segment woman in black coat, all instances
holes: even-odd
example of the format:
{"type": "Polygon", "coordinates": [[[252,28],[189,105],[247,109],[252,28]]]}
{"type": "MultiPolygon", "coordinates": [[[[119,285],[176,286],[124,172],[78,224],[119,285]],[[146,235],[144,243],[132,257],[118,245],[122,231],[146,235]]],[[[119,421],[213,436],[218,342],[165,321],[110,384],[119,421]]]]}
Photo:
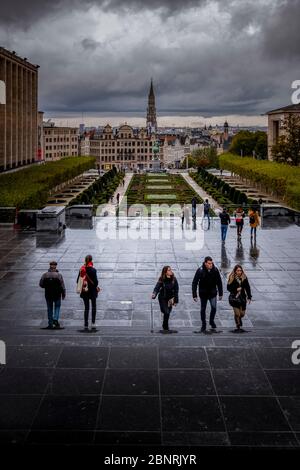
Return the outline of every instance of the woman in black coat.
{"type": "Polygon", "coordinates": [[[152,299],[155,299],[157,295],[159,301],[161,313],[163,314],[163,323],[161,332],[165,333],[176,332],[169,329],[169,319],[172,308],[174,306],[178,303],[178,296],[179,288],[177,280],[170,266],[164,266],[160,277],[153,291],[152,299]]]}
{"type": "Polygon", "coordinates": [[[82,279],[82,288],[80,296],[83,300],[85,309],[84,310],[84,329],[88,332],[89,314],[89,306],[91,300],[92,310],[92,317],[91,330],[94,331],[96,330],[96,299],[100,290],[98,283],[97,272],[93,265],[92,258],[91,254],[85,257],[85,263],[80,269],[77,281],[78,283],[79,275],[82,279]]]}
{"type": "Polygon", "coordinates": [[[246,312],[247,300],[250,304],[252,296],[250,285],[247,277],[241,265],[236,265],[233,270],[229,276],[228,280],[227,289],[230,293],[229,298],[229,304],[233,307],[234,315],[236,326],[235,333],[246,331],[242,329],[242,319],[246,312]]]}

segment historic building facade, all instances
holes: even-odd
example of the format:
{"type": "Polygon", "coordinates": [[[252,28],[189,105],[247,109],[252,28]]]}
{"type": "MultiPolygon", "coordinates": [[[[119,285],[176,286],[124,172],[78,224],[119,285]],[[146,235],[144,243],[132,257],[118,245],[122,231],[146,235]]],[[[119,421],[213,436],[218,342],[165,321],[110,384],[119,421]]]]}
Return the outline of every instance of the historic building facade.
{"type": "Polygon", "coordinates": [[[101,132],[95,132],[93,136],[90,140],[90,155],[95,156],[100,169],[107,170],[115,166],[120,169],[122,168],[129,169],[145,169],[152,168],[153,149],[156,141],[155,135],[148,133],[146,129],[134,129],[130,126],[125,124],[114,130],[108,123],[101,132]]]}
{"type": "Polygon", "coordinates": [[[38,66],[28,62],[26,58],[22,59],[12,52],[0,47],[0,93],[1,97],[0,102],[0,171],[4,171],[24,165],[32,163],[39,160],[38,151],[38,66]]]}
{"type": "Polygon", "coordinates": [[[280,136],[284,134],[283,124],[285,119],[291,114],[296,114],[294,115],[300,116],[300,104],[295,104],[272,110],[266,113],[268,117],[268,159],[273,161],[272,152],[272,147],[277,143],[280,136]]]}
{"type": "Polygon", "coordinates": [[[78,156],[79,134],[79,128],[74,128],[57,126],[52,122],[46,122],[43,126],[43,151],[45,160],[56,160],[68,156],[78,156]]]}
{"type": "Polygon", "coordinates": [[[146,121],[146,126],[149,132],[154,132],[154,134],[157,130],[157,121],[156,114],[155,97],[153,83],[152,79],[151,78],[150,91],[149,89],[148,100],[147,114],[146,121]]]}

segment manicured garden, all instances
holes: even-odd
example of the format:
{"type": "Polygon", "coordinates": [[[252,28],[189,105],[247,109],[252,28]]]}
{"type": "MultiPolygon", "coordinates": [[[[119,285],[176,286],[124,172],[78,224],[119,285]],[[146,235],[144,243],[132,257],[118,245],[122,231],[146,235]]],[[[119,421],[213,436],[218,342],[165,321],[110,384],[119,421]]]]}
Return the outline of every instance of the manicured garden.
{"type": "Polygon", "coordinates": [[[147,206],[154,204],[167,204],[171,205],[176,204],[181,205],[186,204],[190,204],[193,197],[196,197],[198,203],[202,203],[203,201],[198,195],[188,184],[181,175],[169,174],[159,175],[161,174],[147,174],[145,175],[134,175],[126,193],[128,207],[134,204],[143,204],[147,206]]]}
{"type": "Polygon", "coordinates": [[[205,191],[223,207],[228,207],[229,212],[233,212],[235,207],[239,205],[249,208],[252,206],[257,206],[259,201],[249,198],[248,198],[246,194],[231,186],[216,176],[210,173],[204,169],[199,168],[198,173],[191,172],[190,175],[201,188],[205,191]]]}
{"type": "Polygon", "coordinates": [[[258,185],[267,192],[275,195],[283,200],[288,205],[295,209],[300,210],[300,167],[291,166],[287,164],[255,159],[246,157],[241,157],[228,153],[219,156],[219,162],[220,168],[228,170],[253,183],[253,182],[258,185]]]}
{"type": "Polygon", "coordinates": [[[44,207],[49,197],[51,189],[79,175],[89,169],[95,167],[95,158],[91,157],[67,157],[60,160],[33,166],[11,173],[0,175],[0,207],[16,207],[19,209],[38,209],[44,207]]]}
{"type": "Polygon", "coordinates": [[[120,183],[124,177],[124,172],[118,172],[116,168],[113,168],[96,181],[88,188],[71,201],[69,205],[88,204],[93,204],[95,207],[101,204],[107,203],[116,190],[120,183]]]}

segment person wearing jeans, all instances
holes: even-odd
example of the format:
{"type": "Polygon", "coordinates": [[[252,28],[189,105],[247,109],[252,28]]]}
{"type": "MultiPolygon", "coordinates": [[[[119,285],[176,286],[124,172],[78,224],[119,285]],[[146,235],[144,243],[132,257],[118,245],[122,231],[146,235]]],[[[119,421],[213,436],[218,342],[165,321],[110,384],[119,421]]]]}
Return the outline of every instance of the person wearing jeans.
{"type": "Polygon", "coordinates": [[[79,276],[83,278],[82,287],[80,296],[83,300],[84,304],[84,330],[87,331],[89,330],[89,318],[90,300],[92,308],[91,330],[96,332],[96,300],[100,289],[98,286],[97,270],[93,267],[92,256],[88,254],[85,258],[85,263],[80,269],[77,281],[78,283],[79,276]]]}
{"type": "Polygon", "coordinates": [[[221,300],[223,295],[223,289],[221,276],[219,270],[214,265],[211,257],[205,257],[204,262],[200,268],[196,271],[192,285],[192,293],[194,301],[197,302],[197,288],[198,290],[199,296],[201,303],[201,311],[200,311],[202,326],[200,331],[196,331],[195,333],[206,333],[206,311],[207,303],[209,302],[211,307],[209,323],[211,327],[211,332],[216,332],[215,318],[217,307],[217,293],[219,293],[219,300],[221,300]]]}
{"type": "Polygon", "coordinates": [[[39,284],[41,288],[45,289],[45,297],[47,305],[48,317],[48,325],[47,329],[60,328],[59,319],[61,304],[61,298],[65,299],[66,291],[64,281],[62,276],[57,269],[57,261],[51,261],[49,270],[45,273],[42,276],[39,284]]]}
{"type": "Polygon", "coordinates": [[[221,223],[221,239],[223,243],[225,243],[228,227],[230,223],[230,217],[225,207],[223,210],[219,215],[221,223]]]}

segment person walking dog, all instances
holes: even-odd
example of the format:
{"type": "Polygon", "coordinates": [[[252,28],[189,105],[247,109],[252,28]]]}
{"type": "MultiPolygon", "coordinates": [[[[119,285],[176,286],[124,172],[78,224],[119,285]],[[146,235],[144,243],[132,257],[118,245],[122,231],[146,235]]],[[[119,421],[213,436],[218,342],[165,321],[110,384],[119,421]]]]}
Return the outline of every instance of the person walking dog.
{"type": "Polygon", "coordinates": [[[175,307],[178,303],[179,299],[178,298],[179,288],[177,280],[170,266],[164,266],[162,270],[161,274],[156,284],[152,294],[152,299],[155,299],[158,294],[158,298],[161,312],[163,315],[163,321],[161,333],[177,333],[177,331],[169,329],[169,319],[173,306],[175,307]]]}
{"type": "Polygon", "coordinates": [[[200,331],[195,331],[195,333],[207,333],[206,328],[206,309],[208,301],[210,302],[211,310],[209,323],[211,327],[211,332],[216,332],[215,318],[217,307],[217,291],[219,295],[219,300],[222,300],[223,292],[223,288],[221,276],[219,270],[215,267],[212,259],[210,256],[206,256],[202,265],[196,272],[192,284],[192,293],[194,301],[197,302],[197,287],[201,304],[201,316],[202,326],[200,331]]]}
{"type": "Polygon", "coordinates": [[[92,312],[91,331],[96,331],[96,300],[100,291],[98,284],[97,272],[93,265],[92,256],[88,254],[85,258],[85,263],[80,269],[77,280],[77,292],[83,300],[84,304],[84,331],[89,331],[89,314],[90,302],[91,300],[92,312]]]}
{"type": "Polygon", "coordinates": [[[230,293],[229,298],[229,303],[232,307],[234,312],[234,317],[236,325],[235,333],[242,333],[246,331],[241,327],[243,326],[242,319],[246,312],[246,304],[251,302],[252,297],[250,285],[247,277],[241,265],[236,265],[233,270],[230,274],[228,278],[227,289],[230,293]]]}
{"type": "Polygon", "coordinates": [[[40,287],[45,290],[45,297],[47,305],[48,317],[48,324],[47,329],[60,328],[59,318],[60,314],[61,303],[61,299],[65,299],[66,291],[64,281],[62,276],[57,269],[57,262],[52,260],[49,264],[49,270],[45,273],[42,276],[39,283],[40,287]]]}

